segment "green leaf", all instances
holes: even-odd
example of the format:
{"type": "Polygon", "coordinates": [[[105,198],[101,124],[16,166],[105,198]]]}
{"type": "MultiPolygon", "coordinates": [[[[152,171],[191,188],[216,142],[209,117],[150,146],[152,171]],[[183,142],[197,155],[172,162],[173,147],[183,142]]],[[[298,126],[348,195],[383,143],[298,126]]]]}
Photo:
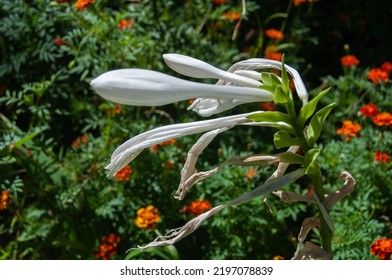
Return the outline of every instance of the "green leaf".
{"type": "Polygon", "coordinates": [[[298,154],[290,152],[284,152],[282,153],[276,154],[277,157],[279,162],[282,162],[290,164],[298,164],[305,165],[305,157],[298,154]]]}
{"type": "Polygon", "coordinates": [[[326,118],[331,111],[335,105],[335,103],[326,106],[317,112],[312,118],[309,125],[306,130],[306,135],[307,139],[306,140],[309,147],[313,147],[313,146],[321,134],[322,126],[326,118]]]}
{"type": "Polygon", "coordinates": [[[282,84],[280,79],[276,74],[267,72],[262,72],[261,75],[261,80],[263,83],[263,85],[270,85],[275,87],[282,84]]]}
{"type": "Polygon", "coordinates": [[[306,167],[305,174],[313,173],[312,172],[317,166],[315,162],[320,153],[320,149],[312,149],[308,151],[305,156],[305,165],[306,167]]]}
{"type": "Polygon", "coordinates": [[[285,131],[282,130],[277,132],[274,135],[274,141],[275,147],[279,149],[281,148],[293,146],[301,146],[302,143],[300,139],[296,137],[292,137],[285,131]]]}
{"type": "Polygon", "coordinates": [[[330,88],[327,89],[321,92],[314,98],[311,101],[301,108],[300,113],[298,118],[297,123],[301,128],[303,128],[306,121],[308,119],[312,116],[316,109],[317,105],[319,101],[324,95],[330,91],[330,88]]]}
{"type": "Polygon", "coordinates": [[[248,202],[257,197],[263,195],[267,195],[272,192],[279,189],[283,188],[285,186],[294,182],[302,176],[304,175],[304,168],[300,168],[292,172],[277,178],[268,181],[262,185],[256,188],[250,192],[226,203],[225,206],[237,205],[248,202]]]}

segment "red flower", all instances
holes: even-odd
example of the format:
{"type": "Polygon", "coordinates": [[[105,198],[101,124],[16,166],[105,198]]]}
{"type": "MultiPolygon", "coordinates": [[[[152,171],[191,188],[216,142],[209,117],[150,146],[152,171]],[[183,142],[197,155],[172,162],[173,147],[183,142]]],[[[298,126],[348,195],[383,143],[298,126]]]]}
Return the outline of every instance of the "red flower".
{"type": "Polygon", "coordinates": [[[121,20],[120,21],[118,25],[118,29],[122,30],[126,28],[133,28],[134,24],[134,20],[132,19],[129,20],[123,19],[121,20]]]}
{"type": "Polygon", "coordinates": [[[388,127],[392,126],[392,114],[387,112],[384,112],[377,114],[373,119],[374,124],[378,126],[388,126],[388,127]]]}
{"type": "Polygon", "coordinates": [[[371,249],[370,250],[371,254],[372,254],[384,260],[389,260],[391,259],[392,251],[392,239],[385,238],[381,238],[377,240],[370,245],[371,249]]]}
{"type": "Polygon", "coordinates": [[[339,129],[337,130],[337,134],[340,135],[345,135],[346,137],[346,141],[351,141],[349,140],[353,137],[358,137],[360,132],[362,128],[361,125],[352,122],[348,120],[344,121],[343,122],[343,126],[339,129]]]}
{"type": "Polygon", "coordinates": [[[195,217],[211,209],[211,205],[209,201],[205,200],[197,200],[192,202],[191,202],[189,206],[185,206],[183,209],[183,212],[191,212],[194,216],[195,217]]]}
{"type": "Polygon", "coordinates": [[[341,64],[344,66],[352,67],[357,65],[361,62],[357,59],[357,57],[353,55],[346,55],[341,58],[341,64]]]}
{"type": "Polygon", "coordinates": [[[250,168],[250,169],[246,171],[245,176],[249,182],[252,181],[257,174],[259,172],[254,168],[250,168]]]}
{"type": "Polygon", "coordinates": [[[269,29],[265,31],[266,34],[269,38],[278,40],[282,40],[284,38],[284,34],[280,31],[276,29],[272,29],[274,28],[270,29],[269,29]]]}
{"type": "Polygon", "coordinates": [[[389,162],[389,157],[388,153],[377,151],[374,155],[375,161],[387,163],[389,162]]]}
{"type": "Polygon", "coordinates": [[[64,44],[64,40],[59,36],[58,35],[54,41],[56,46],[60,47],[60,46],[64,44]]]}
{"type": "Polygon", "coordinates": [[[263,110],[268,111],[274,111],[276,110],[276,106],[275,103],[271,102],[263,102],[262,101],[261,106],[263,109],[263,110]]]}
{"type": "Polygon", "coordinates": [[[128,181],[130,180],[130,176],[132,173],[133,172],[129,165],[126,166],[116,173],[114,177],[120,182],[123,181],[128,181]]]}
{"type": "Polygon", "coordinates": [[[281,61],[282,55],[284,55],[280,52],[276,52],[276,45],[270,45],[266,47],[265,52],[265,58],[274,60],[281,61]]]}
{"type": "Polygon", "coordinates": [[[82,135],[82,136],[77,137],[77,139],[73,141],[72,146],[72,147],[77,148],[81,146],[85,146],[87,144],[89,140],[87,136],[86,135],[82,135]]]}
{"type": "Polygon", "coordinates": [[[366,104],[360,109],[359,114],[360,114],[366,117],[373,117],[378,114],[378,108],[373,104],[366,104]]]}
{"type": "Polygon", "coordinates": [[[100,245],[99,244],[98,249],[94,254],[96,258],[101,258],[104,260],[108,260],[113,255],[117,253],[116,249],[118,244],[120,241],[120,237],[112,233],[107,236],[102,237],[101,241],[102,241],[100,245]]]}
{"type": "Polygon", "coordinates": [[[369,71],[367,78],[373,82],[375,84],[381,83],[383,81],[388,81],[389,77],[389,76],[388,72],[383,70],[379,68],[374,68],[369,71]]]}
{"type": "Polygon", "coordinates": [[[392,62],[384,62],[381,66],[381,70],[389,72],[392,72],[392,62]]]}

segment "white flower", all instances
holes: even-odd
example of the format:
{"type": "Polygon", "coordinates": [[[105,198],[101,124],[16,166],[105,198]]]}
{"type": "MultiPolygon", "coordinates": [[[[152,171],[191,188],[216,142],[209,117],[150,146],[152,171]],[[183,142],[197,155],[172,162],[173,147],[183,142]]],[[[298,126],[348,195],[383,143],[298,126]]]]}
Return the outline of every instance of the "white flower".
{"type": "Polygon", "coordinates": [[[121,69],[107,72],[99,76],[91,81],[91,85],[98,94],[104,98],[111,101],[122,104],[138,106],[159,106],[200,97],[217,98],[232,99],[239,100],[238,104],[253,102],[269,101],[273,101],[273,94],[265,90],[254,87],[230,87],[199,83],[188,81],[170,76],[159,72],[141,69],[121,69]]]}

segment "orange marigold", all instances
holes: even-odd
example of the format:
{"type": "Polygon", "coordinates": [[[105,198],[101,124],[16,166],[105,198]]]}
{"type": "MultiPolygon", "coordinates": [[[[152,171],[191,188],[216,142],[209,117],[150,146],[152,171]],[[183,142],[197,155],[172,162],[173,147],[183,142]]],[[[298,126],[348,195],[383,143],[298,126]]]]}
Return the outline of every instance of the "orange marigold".
{"type": "Polygon", "coordinates": [[[370,250],[371,254],[372,254],[384,260],[389,260],[391,259],[392,251],[392,239],[385,238],[381,238],[377,240],[370,245],[371,249],[370,250]]]}
{"type": "Polygon", "coordinates": [[[171,139],[166,141],[165,141],[159,144],[159,145],[164,146],[176,143],[176,139],[171,139]]]}
{"type": "Polygon", "coordinates": [[[375,161],[381,162],[388,163],[390,158],[389,157],[388,153],[379,151],[376,151],[374,155],[375,161]]]}
{"type": "Polygon", "coordinates": [[[151,205],[148,206],[144,208],[140,208],[137,212],[137,216],[133,223],[135,223],[137,227],[150,230],[154,228],[154,227],[161,219],[158,212],[158,209],[151,205]]]}
{"type": "Polygon", "coordinates": [[[367,117],[373,117],[378,114],[378,108],[373,104],[367,104],[363,106],[362,107],[359,112],[359,114],[364,116],[367,117]]]}
{"type": "Polygon", "coordinates": [[[240,19],[241,17],[241,15],[237,12],[225,12],[227,13],[223,13],[221,16],[223,19],[228,20],[235,21],[240,19]]]}
{"type": "Polygon", "coordinates": [[[389,72],[392,72],[392,62],[384,62],[381,66],[381,70],[389,72]]]}
{"type": "Polygon", "coordinates": [[[383,112],[374,116],[373,121],[375,125],[380,126],[388,126],[388,127],[392,126],[392,114],[387,112],[383,112]]]}
{"type": "Polygon", "coordinates": [[[274,102],[263,102],[262,101],[261,106],[264,109],[262,110],[269,111],[274,111],[276,110],[276,106],[274,102]]]}
{"type": "Polygon", "coordinates": [[[379,68],[374,68],[369,71],[367,78],[373,82],[373,83],[378,84],[384,81],[388,81],[389,77],[389,76],[388,72],[383,70],[379,68]]]}
{"type": "Polygon", "coordinates": [[[102,237],[101,242],[101,243],[98,247],[98,249],[94,254],[96,258],[100,258],[104,260],[108,260],[113,255],[117,253],[116,249],[118,244],[120,241],[120,237],[112,233],[107,236],[102,237]]]}
{"type": "Polygon", "coordinates": [[[254,168],[250,168],[250,169],[246,171],[245,176],[248,181],[252,181],[257,174],[259,172],[254,168]]]}
{"type": "Polygon", "coordinates": [[[130,166],[128,165],[126,166],[116,173],[114,177],[120,182],[123,181],[128,181],[130,180],[130,176],[132,173],[133,172],[130,166]]]}
{"type": "Polygon", "coordinates": [[[272,53],[268,53],[264,55],[266,56],[263,56],[268,59],[279,61],[281,61],[283,54],[280,52],[276,52],[272,53]]]}
{"type": "Polygon", "coordinates": [[[282,40],[284,38],[284,34],[280,31],[276,29],[272,28],[273,29],[269,29],[265,31],[266,34],[269,38],[278,40],[282,40]]]}
{"type": "Polygon", "coordinates": [[[344,66],[352,67],[358,65],[360,62],[356,56],[352,55],[347,55],[342,57],[341,58],[341,64],[344,66]]]}
{"type": "Polygon", "coordinates": [[[123,19],[121,20],[120,21],[118,25],[118,29],[122,30],[126,28],[133,28],[134,24],[134,20],[132,19],[129,20],[123,19]]]}
{"type": "Polygon", "coordinates": [[[55,45],[58,47],[59,47],[64,44],[64,40],[59,36],[58,35],[54,41],[55,45]]]}
{"type": "Polygon", "coordinates": [[[277,255],[273,257],[273,260],[284,260],[284,257],[280,256],[281,255],[277,255]]]}
{"type": "Polygon", "coordinates": [[[11,198],[9,192],[7,190],[3,190],[1,193],[0,198],[0,210],[4,210],[7,209],[8,206],[11,202],[11,198]]]}
{"type": "Polygon", "coordinates": [[[211,205],[209,201],[205,200],[198,200],[191,202],[190,205],[185,207],[184,211],[192,213],[194,216],[195,217],[211,209],[211,205]]]}
{"type": "Polygon", "coordinates": [[[358,137],[360,132],[362,128],[361,125],[352,122],[348,120],[344,120],[346,121],[343,121],[343,126],[339,129],[337,130],[337,134],[346,136],[346,141],[351,141],[349,140],[353,137],[358,137]]]}
{"type": "Polygon", "coordinates": [[[88,142],[89,140],[87,136],[85,135],[83,135],[78,137],[77,136],[76,140],[73,141],[72,146],[72,147],[77,148],[81,146],[85,146],[88,142]]]}
{"type": "Polygon", "coordinates": [[[77,0],[75,4],[75,8],[76,7],[78,11],[82,11],[83,10],[88,6],[91,4],[94,4],[95,0],[77,0]]]}

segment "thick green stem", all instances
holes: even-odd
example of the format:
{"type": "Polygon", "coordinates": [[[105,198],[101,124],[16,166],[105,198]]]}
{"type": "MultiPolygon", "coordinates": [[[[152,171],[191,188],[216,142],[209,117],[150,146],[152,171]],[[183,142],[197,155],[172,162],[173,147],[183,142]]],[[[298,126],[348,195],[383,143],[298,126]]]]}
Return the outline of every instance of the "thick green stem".
{"type": "MultiPolygon", "coordinates": [[[[320,228],[321,240],[322,248],[332,254],[332,245],[331,247],[332,239],[332,233],[322,214],[320,209],[319,208],[320,228]]],[[[314,186],[314,190],[322,203],[325,199],[324,196],[324,191],[323,187],[321,171],[319,167],[317,166],[314,171],[310,174],[311,178],[311,181],[314,186]]]]}

